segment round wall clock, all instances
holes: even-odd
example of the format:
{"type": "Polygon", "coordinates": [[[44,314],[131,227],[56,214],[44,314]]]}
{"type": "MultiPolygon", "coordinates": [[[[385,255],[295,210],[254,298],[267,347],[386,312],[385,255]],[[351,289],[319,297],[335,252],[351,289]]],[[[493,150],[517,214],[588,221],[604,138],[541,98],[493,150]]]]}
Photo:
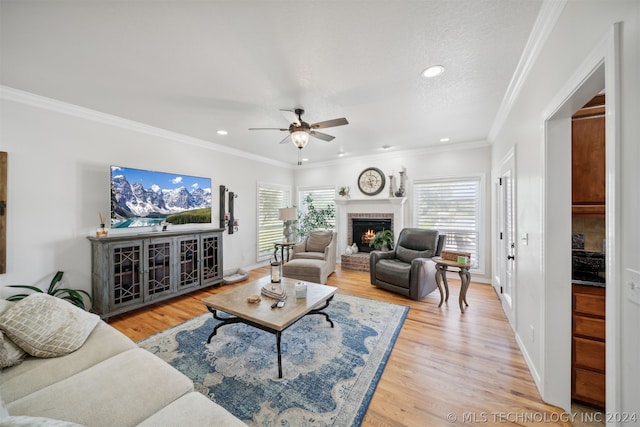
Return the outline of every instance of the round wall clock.
{"type": "Polygon", "coordinates": [[[358,187],[360,191],[366,195],[370,196],[374,196],[382,191],[385,185],[385,176],[383,172],[379,169],[374,167],[370,167],[361,172],[358,179],[358,187]]]}

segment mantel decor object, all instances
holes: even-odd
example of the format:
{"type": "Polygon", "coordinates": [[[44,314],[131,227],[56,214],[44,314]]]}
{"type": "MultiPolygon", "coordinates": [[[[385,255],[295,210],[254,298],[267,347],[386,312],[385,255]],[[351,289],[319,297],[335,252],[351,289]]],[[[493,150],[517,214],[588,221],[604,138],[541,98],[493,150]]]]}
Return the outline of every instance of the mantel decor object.
{"type": "Polygon", "coordinates": [[[390,175],[389,176],[389,196],[387,197],[394,197],[395,195],[395,188],[394,175],[392,174],[390,175]]]}
{"type": "Polygon", "coordinates": [[[341,186],[338,193],[341,197],[348,199],[350,198],[350,187],[348,186],[341,186]]]}
{"type": "Polygon", "coordinates": [[[398,189],[395,193],[395,196],[398,197],[403,197],[405,193],[405,188],[404,184],[405,176],[404,177],[405,171],[403,170],[401,171],[399,171],[400,179],[400,185],[398,189]]]}
{"type": "Polygon", "coordinates": [[[358,187],[360,191],[364,194],[368,196],[374,196],[380,193],[384,188],[386,179],[384,173],[380,169],[373,167],[369,167],[362,171],[358,178],[358,187]]]}

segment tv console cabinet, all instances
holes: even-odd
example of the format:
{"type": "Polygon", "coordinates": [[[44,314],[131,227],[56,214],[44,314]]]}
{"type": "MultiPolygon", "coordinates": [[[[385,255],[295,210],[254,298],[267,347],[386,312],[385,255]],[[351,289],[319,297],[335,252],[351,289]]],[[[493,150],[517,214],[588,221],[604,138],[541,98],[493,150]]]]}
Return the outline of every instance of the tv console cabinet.
{"type": "Polygon", "coordinates": [[[92,246],[92,280],[93,310],[104,319],[204,287],[220,283],[223,279],[223,266],[222,229],[170,231],[107,236],[98,238],[92,236],[88,237],[92,246]]]}

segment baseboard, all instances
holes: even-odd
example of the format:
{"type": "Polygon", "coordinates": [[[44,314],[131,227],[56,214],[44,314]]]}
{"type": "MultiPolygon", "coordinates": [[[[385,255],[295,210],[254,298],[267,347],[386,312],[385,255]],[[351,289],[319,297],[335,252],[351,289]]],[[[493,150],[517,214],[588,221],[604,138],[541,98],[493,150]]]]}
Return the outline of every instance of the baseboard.
{"type": "Polygon", "coordinates": [[[541,381],[541,377],[536,368],[531,358],[528,353],[526,348],[518,333],[514,331],[514,335],[519,348],[521,353],[524,358],[535,384],[538,391],[541,397],[543,394],[543,385],[541,381]]]}

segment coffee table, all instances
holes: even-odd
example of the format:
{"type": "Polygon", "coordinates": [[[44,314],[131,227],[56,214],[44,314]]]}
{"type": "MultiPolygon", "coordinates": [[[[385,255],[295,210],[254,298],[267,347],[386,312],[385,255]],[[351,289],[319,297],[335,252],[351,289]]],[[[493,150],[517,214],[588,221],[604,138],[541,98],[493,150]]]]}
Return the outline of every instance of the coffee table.
{"type": "Polygon", "coordinates": [[[272,304],[278,300],[261,295],[262,299],[259,303],[248,303],[247,297],[261,294],[261,288],[265,285],[270,284],[270,277],[268,276],[257,280],[208,297],[201,300],[212,314],[214,318],[221,321],[214,328],[207,341],[209,344],[219,328],[225,325],[237,323],[243,323],[276,335],[278,366],[278,378],[282,378],[281,341],[282,332],[306,315],[318,314],[323,315],[332,328],[335,326],[327,313],[323,312],[328,306],[337,290],[335,287],[315,283],[307,282],[307,298],[295,298],[295,285],[299,280],[286,278],[282,278],[282,284],[287,290],[287,299],[285,305],[281,308],[271,308],[272,304]],[[223,312],[231,316],[220,316],[218,312],[223,312]]]}

